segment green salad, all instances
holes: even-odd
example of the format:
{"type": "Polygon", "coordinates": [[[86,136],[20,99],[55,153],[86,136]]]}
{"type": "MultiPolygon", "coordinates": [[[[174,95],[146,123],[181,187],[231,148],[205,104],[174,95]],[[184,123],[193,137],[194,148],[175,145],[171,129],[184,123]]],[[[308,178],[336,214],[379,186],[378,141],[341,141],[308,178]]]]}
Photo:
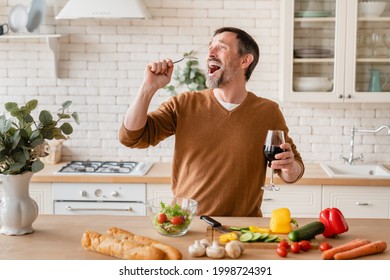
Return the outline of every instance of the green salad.
{"type": "Polygon", "coordinates": [[[167,205],[161,201],[161,211],[154,216],[153,223],[155,227],[161,234],[166,235],[176,235],[181,233],[187,229],[191,222],[191,213],[187,211],[182,209],[179,204],[172,205],[174,206],[167,205]]]}

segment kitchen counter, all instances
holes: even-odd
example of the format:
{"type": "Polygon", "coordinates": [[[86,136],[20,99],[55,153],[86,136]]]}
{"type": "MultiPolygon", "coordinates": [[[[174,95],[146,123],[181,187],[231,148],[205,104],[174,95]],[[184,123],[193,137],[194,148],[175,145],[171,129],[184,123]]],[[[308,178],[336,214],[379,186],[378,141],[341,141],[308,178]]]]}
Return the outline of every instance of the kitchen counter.
{"type": "MultiPolygon", "coordinates": [[[[171,163],[155,163],[148,173],[144,176],[131,176],[106,174],[102,175],[82,174],[55,174],[65,163],[52,165],[46,164],[45,168],[40,172],[36,173],[32,178],[32,182],[46,182],[50,183],[55,182],[66,182],[105,183],[136,183],[159,184],[171,184],[171,163]]],[[[373,179],[351,178],[331,178],[326,174],[319,164],[307,164],[304,176],[295,184],[302,185],[340,185],[363,186],[390,186],[390,179],[373,179]]],[[[275,183],[280,184],[283,182],[275,175],[275,183]]],[[[268,177],[265,181],[269,181],[268,177]]],[[[389,168],[388,164],[386,167],[389,168]]]]}
{"type": "MultiPolygon", "coordinates": [[[[189,245],[196,240],[205,238],[208,225],[197,216],[194,220],[190,230],[184,237],[167,237],[160,235],[154,231],[147,217],[105,216],[44,215],[39,215],[33,226],[35,230],[32,234],[20,236],[12,236],[0,235],[0,259],[17,260],[47,260],[51,259],[58,260],[111,260],[115,258],[89,251],[81,247],[80,242],[83,232],[87,230],[91,230],[103,233],[110,227],[114,226],[125,229],[134,233],[155,239],[173,246],[181,251],[184,259],[191,259],[187,251],[189,245]]],[[[343,234],[337,239],[326,239],[321,235],[317,237],[319,242],[325,240],[334,246],[358,238],[364,238],[374,241],[381,240],[386,241],[390,246],[390,219],[347,219],[349,226],[349,231],[343,234]]],[[[229,217],[214,217],[224,225],[245,226],[252,225],[269,226],[269,218],[229,217]]],[[[274,249],[256,249],[246,249],[240,259],[261,259],[265,260],[280,259],[274,249]]],[[[301,252],[297,254],[290,253],[286,259],[296,260],[303,259],[320,259],[320,250],[313,249],[308,252],[301,252]]],[[[390,260],[390,247],[384,253],[360,258],[367,260],[390,260]]],[[[313,219],[298,219],[299,224],[303,225],[314,220],[313,219]]],[[[200,259],[208,260],[207,256],[200,259]]]]}

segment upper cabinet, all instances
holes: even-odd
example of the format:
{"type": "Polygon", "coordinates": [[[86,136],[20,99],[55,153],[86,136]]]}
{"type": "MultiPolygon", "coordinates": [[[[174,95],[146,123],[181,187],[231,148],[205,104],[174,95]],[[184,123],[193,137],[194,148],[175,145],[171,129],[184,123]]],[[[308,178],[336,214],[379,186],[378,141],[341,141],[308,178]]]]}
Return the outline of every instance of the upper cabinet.
{"type": "Polygon", "coordinates": [[[390,102],[390,77],[390,2],[385,1],[383,11],[372,12],[378,7],[368,7],[356,0],[347,1],[339,0],[306,1],[302,0],[281,0],[281,25],[280,100],[288,102],[390,102]]]}

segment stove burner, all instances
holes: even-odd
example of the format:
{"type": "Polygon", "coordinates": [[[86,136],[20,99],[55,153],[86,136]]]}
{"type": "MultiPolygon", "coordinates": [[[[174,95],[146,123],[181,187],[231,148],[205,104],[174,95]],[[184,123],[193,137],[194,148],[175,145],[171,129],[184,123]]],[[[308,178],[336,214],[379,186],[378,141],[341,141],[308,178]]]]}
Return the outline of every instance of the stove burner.
{"type": "Polygon", "coordinates": [[[118,162],[112,161],[72,161],[63,167],[58,171],[61,173],[114,173],[127,174],[131,173],[134,168],[138,165],[138,162],[131,161],[127,161],[123,162],[123,161],[118,162]]]}

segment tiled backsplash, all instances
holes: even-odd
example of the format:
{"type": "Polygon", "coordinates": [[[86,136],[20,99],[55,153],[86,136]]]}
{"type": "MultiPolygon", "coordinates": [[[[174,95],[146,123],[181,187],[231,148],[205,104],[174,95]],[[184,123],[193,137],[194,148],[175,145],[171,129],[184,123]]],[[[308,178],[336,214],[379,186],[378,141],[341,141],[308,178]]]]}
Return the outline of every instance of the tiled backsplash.
{"type": "MultiPolygon", "coordinates": [[[[235,26],[244,29],[254,36],[260,46],[261,55],[259,64],[248,85],[248,89],[261,96],[274,99],[278,97],[279,45],[279,11],[280,1],[274,0],[143,0],[154,18],[146,20],[100,20],[96,19],[80,20],[54,20],[51,0],[48,4],[46,20],[40,31],[61,34],[60,43],[59,78],[53,78],[53,57],[44,39],[20,39],[0,40],[0,104],[9,101],[24,102],[32,98],[38,98],[40,106],[55,111],[64,100],[73,100],[72,109],[79,112],[81,124],[64,144],[63,159],[97,159],[170,161],[173,153],[174,138],[168,139],[157,146],[146,150],[126,149],[117,140],[118,129],[128,105],[132,101],[142,78],[144,68],[147,62],[166,57],[174,59],[191,50],[197,50],[200,61],[204,60],[208,44],[214,30],[222,26],[235,26]]],[[[306,162],[338,161],[340,154],[349,155],[350,131],[352,126],[371,128],[390,123],[390,104],[286,104],[281,105],[293,137],[306,162]]],[[[356,154],[363,153],[367,161],[390,162],[390,137],[382,132],[376,135],[356,134],[356,154]]],[[[30,4],[28,0],[1,0],[0,5],[0,23],[6,22],[11,8],[17,3],[30,4]]],[[[151,110],[170,97],[168,93],[161,90],[153,99],[151,110]]],[[[1,105],[0,113],[4,111],[1,105]]]]}

